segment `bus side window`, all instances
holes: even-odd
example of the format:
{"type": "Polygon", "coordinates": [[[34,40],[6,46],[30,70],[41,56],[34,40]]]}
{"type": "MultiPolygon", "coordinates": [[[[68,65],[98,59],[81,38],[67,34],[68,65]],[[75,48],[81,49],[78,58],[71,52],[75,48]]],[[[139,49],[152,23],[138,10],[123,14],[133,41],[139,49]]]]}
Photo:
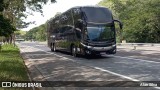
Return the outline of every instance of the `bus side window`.
{"type": "Polygon", "coordinates": [[[66,13],[67,19],[65,25],[68,25],[73,26],[73,21],[71,13],[71,11],[69,11],[66,13]]]}
{"type": "Polygon", "coordinates": [[[72,31],[73,27],[71,26],[66,26],[64,34],[65,32],[66,35],[70,35],[73,34],[73,29],[72,31]]]}
{"type": "Polygon", "coordinates": [[[65,31],[65,27],[61,27],[59,30],[60,37],[61,36],[63,36],[65,31]]]}
{"type": "Polygon", "coordinates": [[[73,9],[73,15],[74,21],[75,27],[79,19],[81,19],[81,13],[80,9],[76,8],[77,9],[73,9]]]}

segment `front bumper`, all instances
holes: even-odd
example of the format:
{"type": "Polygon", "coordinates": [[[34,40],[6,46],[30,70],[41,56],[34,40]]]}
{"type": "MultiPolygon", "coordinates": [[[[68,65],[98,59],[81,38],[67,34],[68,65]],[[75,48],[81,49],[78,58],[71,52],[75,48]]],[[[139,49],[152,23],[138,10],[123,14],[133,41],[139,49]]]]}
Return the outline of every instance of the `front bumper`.
{"type": "Polygon", "coordinates": [[[84,48],[84,51],[89,54],[94,53],[108,52],[109,51],[117,49],[116,48],[116,44],[110,46],[102,47],[98,47],[88,46],[81,43],[84,48]]]}

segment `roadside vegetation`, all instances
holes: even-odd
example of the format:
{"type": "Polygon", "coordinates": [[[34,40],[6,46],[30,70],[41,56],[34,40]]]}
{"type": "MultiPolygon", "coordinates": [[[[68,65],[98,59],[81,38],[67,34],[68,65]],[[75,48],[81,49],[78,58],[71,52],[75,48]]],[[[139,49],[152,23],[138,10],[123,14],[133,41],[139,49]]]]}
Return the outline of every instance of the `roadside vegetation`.
{"type": "Polygon", "coordinates": [[[124,26],[123,30],[121,31],[122,30],[117,31],[118,40],[120,41],[125,40],[128,42],[143,43],[160,43],[160,0],[104,0],[99,3],[100,6],[104,6],[110,8],[113,14],[114,14],[114,18],[117,19],[121,20],[124,26]]]}
{"type": "Polygon", "coordinates": [[[29,81],[27,74],[27,71],[24,65],[24,63],[19,51],[18,47],[11,44],[4,44],[6,45],[2,45],[2,51],[0,51],[0,81],[29,81]]]}
{"type": "Polygon", "coordinates": [[[46,28],[46,24],[43,24],[39,26],[31,29],[26,33],[25,38],[27,40],[31,40],[42,41],[46,41],[46,35],[47,37],[46,28]]]}
{"type": "MultiPolygon", "coordinates": [[[[121,20],[124,26],[123,30],[117,30],[117,41],[121,42],[122,40],[126,40],[127,42],[136,43],[160,43],[160,4],[160,0],[103,0],[97,4],[100,6],[104,6],[111,9],[112,13],[114,14],[114,18],[117,19],[121,20]]],[[[14,40],[15,32],[17,30],[28,27],[29,24],[33,24],[35,22],[33,21],[29,22],[25,22],[25,17],[26,19],[28,15],[32,15],[33,12],[39,12],[43,15],[42,7],[49,1],[53,2],[53,4],[56,0],[6,0],[0,0],[0,38],[1,36],[5,37],[5,41],[9,42],[13,42],[11,41],[14,40]],[[31,10],[30,14],[29,11],[27,14],[26,9],[27,7],[31,10]]],[[[32,29],[27,32],[26,33],[25,38],[26,40],[30,40],[45,41],[46,39],[46,23],[32,29]]],[[[55,17],[60,14],[58,12],[55,16],[55,17]]]]}
{"type": "MultiPolygon", "coordinates": [[[[97,4],[100,6],[104,6],[108,8],[112,11],[113,14],[115,19],[119,19],[123,24],[124,26],[122,30],[119,30],[119,28],[117,28],[117,40],[118,42],[122,42],[122,40],[126,40],[126,42],[135,43],[160,43],[160,0],[103,0],[97,4]]],[[[33,39],[41,41],[45,40],[46,38],[45,33],[46,35],[46,23],[32,29],[27,32],[27,37],[31,37],[33,39]]],[[[60,14],[58,14],[53,17],[55,17],[60,14]]]]}
{"type": "Polygon", "coordinates": [[[53,0],[0,0],[0,44],[1,42],[6,43],[2,46],[2,50],[0,52],[0,81],[28,81],[27,72],[24,65],[23,61],[20,55],[20,53],[18,47],[14,47],[13,44],[15,44],[15,38],[16,34],[19,38],[21,38],[25,37],[25,32],[17,31],[27,27],[31,24],[34,24],[34,20],[32,21],[26,22],[26,19],[28,15],[32,15],[34,12],[38,12],[43,15],[43,11],[42,10],[43,6],[49,2],[51,3],[55,3],[57,1],[53,0]]]}
{"type": "Polygon", "coordinates": [[[0,0],[0,37],[3,37],[3,40],[1,41],[9,43],[14,43],[15,39],[15,34],[17,30],[22,30],[20,29],[27,28],[30,24],[34,24],[35,21],[34,20],[32,21],[26,22],[26,19],[28,15],[33,15],[34,12],[38,12],[42,14],[43,16],[43,12],[42,10],[43,6],[49,2],[53,3],[57,2],[54,0],[0,0]]]}

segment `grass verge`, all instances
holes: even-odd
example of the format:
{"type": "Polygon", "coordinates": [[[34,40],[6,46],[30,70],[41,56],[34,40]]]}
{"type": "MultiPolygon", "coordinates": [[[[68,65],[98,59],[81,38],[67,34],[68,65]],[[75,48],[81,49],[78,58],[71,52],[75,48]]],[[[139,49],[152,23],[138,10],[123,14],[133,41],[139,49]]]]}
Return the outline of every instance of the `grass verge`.
{"type": "Polygon", "coordinates": [[[29,81],[27,74],[27,70],[25,68],[23,60],[20,54],[20,52],[17,46],[15,48],[14,46],[9,44],[6,44],[2,46],[2,51],[0,53],[0,81],[29,81]]]}

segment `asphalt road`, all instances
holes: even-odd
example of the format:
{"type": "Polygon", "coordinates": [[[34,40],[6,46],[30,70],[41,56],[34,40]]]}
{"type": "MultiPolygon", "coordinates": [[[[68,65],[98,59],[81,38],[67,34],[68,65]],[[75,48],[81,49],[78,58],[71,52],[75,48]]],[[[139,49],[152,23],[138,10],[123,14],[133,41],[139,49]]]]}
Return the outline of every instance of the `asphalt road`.
{"type": "MultiPolygon", "coordinates": [[[[136,48],[138,49],[136,50],[132,50],[132,48],[130,48],[118,47],[118,49],[117,54],[113,55],[108,55],[104,54],[101,56],[94,56],[87,58],[85,58],[82,56],[76,58],[71,56],[69,53],[61,52],[51,52],[49,48],[45,45],[34,42],[22,42],[24,43],[19,43],[19,46],[22,54],[25,60],[25,63],[28,68],[32,80],[37,81],[98,81],[105,81],[105,83],[109,82],[120,81],[124,82],[129,81],[160,81],[160,52],[159,47],[136,48]]],[[[155,90],[160,89],[160,87],[138,87],[138,84],[137,87],[64,87],[54,87],[55,90],[107,90],[155,90]]]]}

